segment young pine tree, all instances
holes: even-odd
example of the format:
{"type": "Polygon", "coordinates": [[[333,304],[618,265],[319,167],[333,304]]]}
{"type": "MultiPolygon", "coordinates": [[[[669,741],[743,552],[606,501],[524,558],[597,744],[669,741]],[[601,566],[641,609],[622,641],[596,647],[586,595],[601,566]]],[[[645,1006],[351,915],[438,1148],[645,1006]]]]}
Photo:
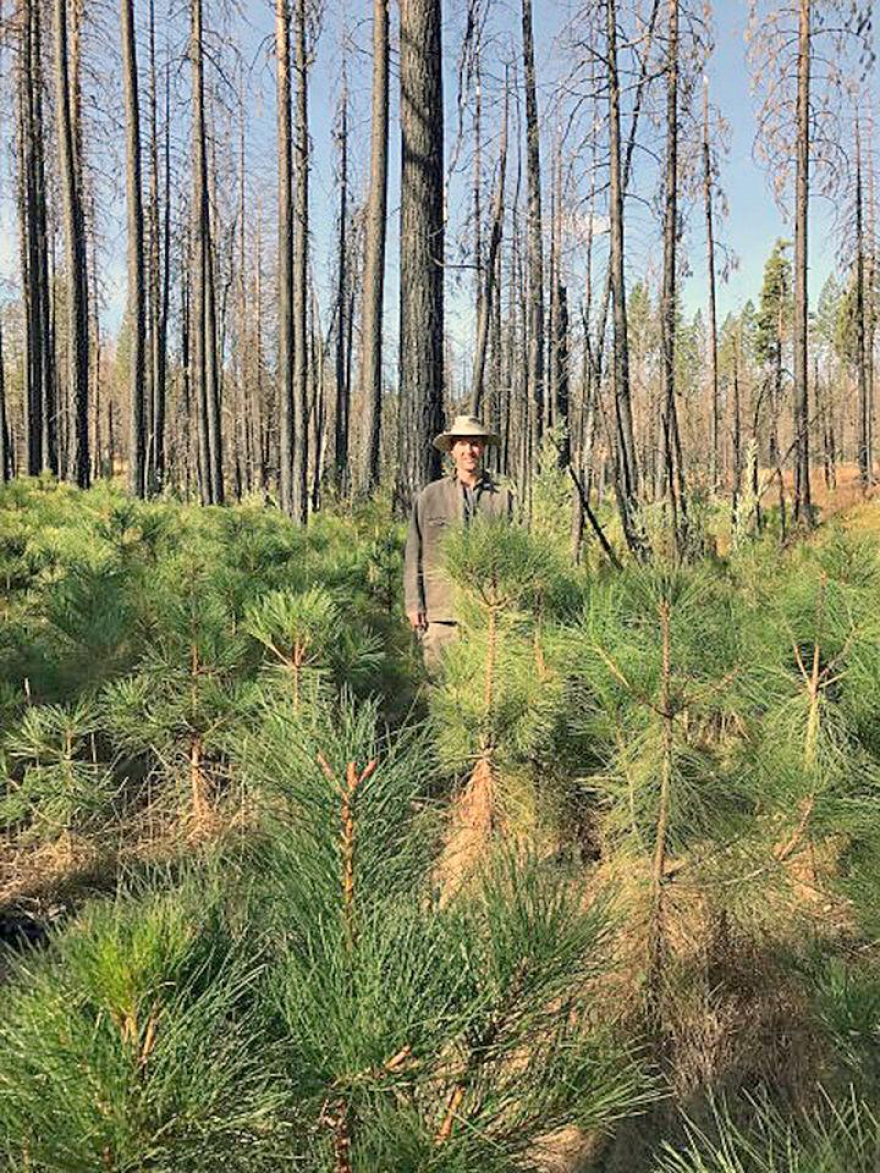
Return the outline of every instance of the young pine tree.
{"type": "Polygon", "coordinates": [[[424,731],[410,730],[390,738],[376,732],[376,707],[344,704],[338,714],[319,722],[289,724],[282,709],[252,741],[248,767],[260,787],[274,789],[279,799],[265,853],[257,861],[252,914],[265,920],[268,931],[267,1007],[284,1057],[299,1147],[290,1153],[312,1170],[339,1173],[388,1168],[403,1171],[515,1170],[540,1167],[539,1138],[566,1124],[599,1125],[637,1094],[632,1065],[589,1028],[590,977],[600,970],[606,921],[599,904],[587,911],[568,878],[527,859],[501,861],[440,908],[430,898],[438,825],[425,802],[436,766],[424,731]]]}
{"type": "Polygon", "coordinates": [[[444,770],[467,773],[468,779],[454,807],[451,832],[441,871],[448,880],[459,879],[481,854],[496,827],[506,819],[523,827],[522,815],[531,807],[534,826],[536,799],[534,778],[522,791],[523,765],[552,755],[553,732],[563,713],[562,679],[549,650],[553,640],[552,616],[566,603],[568,584],[560,555],[546,541],[507,521],[486,521],[452,533],[445,544],[446,571],[456,586],[461,638],[446,654],[442,680],[431,698],[432,716],[444,770]]]}

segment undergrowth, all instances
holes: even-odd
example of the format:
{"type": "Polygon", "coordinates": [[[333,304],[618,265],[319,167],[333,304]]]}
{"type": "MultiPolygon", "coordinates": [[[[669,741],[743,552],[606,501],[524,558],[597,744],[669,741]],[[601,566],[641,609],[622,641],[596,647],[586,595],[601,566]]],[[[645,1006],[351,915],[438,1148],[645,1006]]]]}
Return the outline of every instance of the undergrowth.
{"type": "Polygon", "coordinates": [[[728,556],[612,569],[590,545],[575,567],[560,483],[548,475],[550,502],[533,502],[534,527],[477,525],[448,539],[447,566],[458,587],[462,634],[430,688],[401,614],[401,528],[380,503],[315,518],[304,531],[256,505],[223,510],[131,501],[107,484],[83,494],[45,481],[15,481],[0,492],[0,911],[9,919],[61,906],[45,948],[5,955],[0,1055],[0,1168],[42,1170],[243,1169],[387,1170],[548,1169],[575,1135],[582,1168],[727,1173],[821,1173],[877,1167],[880,1005],[877,941],[880,862],[880,543],[870,527],[835,519],[812,540],[786,546],[742,533],[728,556]]]}

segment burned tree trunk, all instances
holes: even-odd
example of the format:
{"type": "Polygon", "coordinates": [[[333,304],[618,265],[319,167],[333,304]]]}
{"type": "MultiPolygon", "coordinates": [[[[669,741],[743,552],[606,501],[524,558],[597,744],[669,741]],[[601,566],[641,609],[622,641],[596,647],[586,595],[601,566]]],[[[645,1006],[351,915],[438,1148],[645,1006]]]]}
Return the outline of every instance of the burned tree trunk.
{"type": "Polygon", "coordinates": [[[282,510],[293,516],[293,458],[294,436],[292,277],[293,267],[292,235],[293,229],[291,107],[290,68],[290,13],[288,0],[276,0],[276,45],[278,172],[278,380],[280,400],[280,498],[282,510]]]}
{"type": "Polygon", "coordinates": [[[132,493],[142,498],[146,492],[146,451],[144,377],[145,373],[145,352],[144,258],[139,101],[133,6],[132,0],[121,0],[121,21],[126,122],[127,239],[128,311],[132,334],[129,379],[130,405],[129,482],[132,493]]]}
{"type": "Polygon", "coordinates": [[[498,169],[492,208],[492,223],[488,251],[482,276],[482,293],[479,300],[472,382],[471,400],[473,413],[479,416],[483,408],[486,360],[490,321],[492,317],[495,299],[500,296],[496,280],[502,239],[505,204],[505,187],[507,159],[508,103],[506,93],[499,150],[498,169]]]}
{"type": "Polygon", "coordinates": [[[349,331],[348,325],[349,293],[350,282],[348,249],[348,97],[346,72],[343,66],[342,94],[340,100],[338,139],[339,145],[339,211],[337,265],[337,299],[335,353],[335,390],[334,465],[333,478],[337,492],[344,493],[348,492],[348,465],[350,398],[348,349],[349,331]]]}
{"type": "Polygon", "coordinates": [[[364,417],[363,440],[363,461],[360,479],[360,492],[370,493],[378,483],[382,408],[382,316],[384,280],[387,200],[389,99],[389,23],[388,0],[373,0],[373,58],[371,148],[369,193],[365,221],[362,332],[360,384],[364,417]]]}
{"type": "Polygon", "coordinates": [[[308,513],[309,403],[308,375],[309,371],[308,291],[309,170],[307,83],[308,67],[306,48],[306,13],[305,0],[295,0],[294,16],[296,93],[295,150],[296,170],[296,199],[294,212],[293,265],[293,384],[294,420],[291,515],[300,524],[306,524],[308,513]]]}
{"type": "Polygon", "coordinates": [[[89,335],[87,265],[84,215],[81,185],[82,167],[77,158],[78,142],[74,132],[74,84],[70,70],[68,46],[68,16],[66,0],[55,0],[56,116],[59,144],[60,186],[63,215],[67,288],[67,365],[68,397],[73,409],[69,469],[76,483],[83,488],[88,486],[90,475],[88,398],[89,368],[89,335]]]}
{"type": "Polygon", "coordinates": [[[871,408],[868,392],[866,338],[865,253],[861,136],[860,124],[857,117],[855,129],[855,199],[856,273],[855,290],[856,362],[858,389],[858,418],[857,437],[859,474],[863,493],[869,487],[873,461],[870,448],[871,408]]]}
{"type": "Polygon", "coordinates": [[[676,397],[677,264],[678,220],[678,142],[679,0],[669,0],[668,51],[666,85],[667,96],[666,163],[664,202],[664,250],[663,283],[660,314],[663,361],[663,403],[662,414],[665,464],[665,483],[677,545],[682,551],[687,537],[687,505],[682,452],[676,397]]]}
{"type": "Polygon", "coordinates": [[[807,279],[810,134],[811,0],[799,0],[797,111],[794,285],[794,387],[795,485],[794,518],[810,526],[813,521],[811,500],[808,374],[808,302],[807,279]]]}
{"type": "Polygon", "coordinates": [[[708,77],[704,81],[703,104],[703,189],[706,225],[707,265],[709,301],[708,311],[711,413],[711,425],[710,482],[713,492],[718,490],[720,471],[720,442],[721,420],[718,366],[715,251],[713,195],[713,170],[710,141],[708,77]]]}
{"type": "Polygon", "coordinates": [[[536,89],[532,11],[532,0],[521,0],[526,120],[528,211],[528,378],[530,451],[533,458],[541,442],[545,421],[544,325],[542,216],[540,166],[540,143],[536,89]]]}
{"type": "Polygon", "coordinates": [[[638,555],[643,554],[643,543],[636,530],[634,518],[638,492],[638,471],[633,433],[624,266],[624,185],[622,171],[620,121],[620,89],[617,61],[617,21],[615,0],[606,0],[606,11],[610,165],[609,213],[610,221],[610,280],[613,311],[613,357],[616,465],[615,484],[623,529],[629,549],[638,555]]]}
{"type": "Polygon", "coordinates": [[[432,439],[443,428],[444,340],[443,106],[442,93],[441,16],[440,0],[401,0],[400,109],[402,152],[400,242],[400,387],[398,496],[405,506],[426,482],[440,474],[440,454],[432,445],[432,439]]]}

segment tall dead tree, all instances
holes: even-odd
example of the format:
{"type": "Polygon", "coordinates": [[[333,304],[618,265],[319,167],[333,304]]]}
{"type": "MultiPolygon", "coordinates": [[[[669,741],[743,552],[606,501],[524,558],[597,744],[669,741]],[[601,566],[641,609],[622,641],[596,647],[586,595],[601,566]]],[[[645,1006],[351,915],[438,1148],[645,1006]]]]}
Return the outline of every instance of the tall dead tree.
{"type": "Polygon", "coordinates": [[[528,315],[529,329],[528,352],[528,378],[530,449],[533,457],[540,445],[545,423],[544,304],[543,286],[544,282],[542,207],[541,192],[540,139],[536,87],[532,0],[521,0],[522,32],[526,122],[528,210],[528,315]]]}
{"type": "Polygon", "coordinates": [[[400,500],[406,505],[422,486],[440,474],[440,453],[432,446],[432,438],[443,429],[444,343],[443,101],[440,0],[401,0],[400,49],[400,115],[402,150],[400,240],[399,468],[397,489],[400,500]]]}
{"type": "Polygon", "coordinates": [[[472,380],[471,405],[473,413],[478,416],[482,413],[484,396],[486,360],[490,325],[496,300],[500,299],[498,272],[503,231],[505,204],[505,190],[507,162],[508,112],[508,93],[505,87],[504,103],[497,169],[492,206],[492,221],[487,254],[480,277],[482,290],[478,303],[478,310],[472,380]]]}
{"type": "Polygon", "coordinates": [[[772,175],[777,199],[785,205],[793,187],[794,246],[794,310],[793,329],[795,518],[808,526],[813,520],[810,483],[810,420],[808,374],[808,221],[810,193],[816,189],[833,196],[843,170],[835,165],[837,145],[841,139],[841,101],[850,76],[861,67],[863,73],[871,59],[871,4],[861,0],[800,0],[793,6],[770,0],[750,0],[750,61],[756,84],[765,93],[758,115],[757,146],[772,175]],[[813,71],[813,62],[817,55],[822,67],[813,71]],[[834,60],[834,68],[823,67],[828,60],[834,60]]]}
{"type": "Polygon", "coordinates": [[[276,41],[278,177],[278,380],[280,403],[280,499],[282,509],[291,516],[294,508],[293,485],[294,414],[293,381],[293,305],[292,298],[293,244],[292,160],[290,60],[290,9],[288,0],[276,0],[276,41]]]}
{"type": "Polygon", "coordinates": [[[309,198],[308,65],[307,45],[306,0],[295,0],[293,17],[296,87],[295,134],[294,142],[296,185],[296,198],[294,211],[293,262],[293,378],[294,424],[291,516],[300,524],[306,524],[308,513],[309,397],[308,262],[309,198]]]}
{"type": "Polygon", "coordinates": [[[0,314],[0,483],[5,483],[9,478],[12,472],[11,450],[6,401],[6,392],[5,371],[3,347],[3,333],[2,314],[0,314]]]}
{"type": "Polygon", "coordinates": [[[192,159],[193,185],[191,214],[193,231],[192,346],[194,391],[199,424],[199,469],[202,501],[207,504],[222,504],[224,499],[220,397],[217,348],[217,323],[210,193],[209,189],[204,80],[202,0],[191,0],[190,57],[192,73],[192,159]]]}
{"type": "Polygon", "coordinates": [[[708,293],[708,337],[711,435],[710,468],[710,483],[714,492],[718,489],[720,473],[721,412],[719,385],[716,294],[716,275],[714,201],[715,170],[712,157],[710,128],[709,83],[706,76],[703,89],[703,133],[702,148],[703,170],[703,190],[706,230],[708,293]]]}
{"type": "Polygon", "coordinates": [[[808,365],[808,291],[807,287],[810,144],[810,93],[811,51],[810,38],[811,0],[799,0],[798,23],[796,174],[795,184],[794,301],[793,343],[794,347],[794,379],[795,477],[794,520],[811,524],[813,519],[811,502],[808,365]]]}
{"type": "Polygon", "coordinates": [[[664,193],[664,246],[663,277],[660,312],[663,384],[663,404],[662,413],[665,463],[665,484],[678,546],[682,549],[687,537],[687,501],[683,457],[676,398],[677,263],[678,221],[679,52],[679,0],[668,0],[668,41],[666,75],[666,167],[664,193]]]}
{"type": "Polygon", "coordinates": [[[363,414],[363,457],[360,479],[360,492],[370,493],[379,480],[382,407],[382,337],[387,201],[389,98],[389,21],[388,0],[373,0],[373,34],[371,140],[369,191],[365,216],[363,299],[360,381],[361,407],[363,414]]]}
{"type": "Polygon", "coordinates": [[[609,273],[613,314],[613,361],[615,420],[615,448],[616,462],[615,485],[624,533],[630,550],[639,555],[643,549],[643,543],[636,530],[634,515],[638,497],[639,481],[633,430],[624,267],[624,195],[625,185],[622,167],[620,118],[620,86],[618,70],[616,0],[605,0],[607,84],[609,125],[609,201],[610,247],[609,273]]]}
{"type": "Polygon", "coordinates": [[[869,452],[868,471],[869,485],[877,483],[874,471],[875,404],[875,342],[877,311],[877,250],[874,161],[872,143],[874,126],[873,119],[869,119],[866,159],[867,169],[867,205],[865,218],[867,242],[865,258],[865,276],[866,298],[865,310],[866,326],[866,371],[868,414],[868,448],[869,452]]]}
{"type": "Polygon", "coordinates": [[[561,435],[557,456],[559,467],[564,468],[569,465],[571,457],[571,440],[569,430],[569,336],[568,294],[563,270],[562,230],[564,210],[564,194],[562,153],[563,147],[561,136],[557,133],[554,153],[552,189],[550,289],[551,294],[550,321],[548,398],[552,423],[561,435]]]}
{"type": "Polygon", "coordinates": [[[17,75],[18,117],[18,190],[25,339],[25,375],[27,472],[36,476],[45,466],[57,472],[54,340],[51,327],[48,258],[49,254],[46,205],[41,54],[42,36],[40,5],[37,0],[23,0],[19,13],[20,48],[17,75]]]}
{"type": "Polygon", "coordinates": [[[859,473],[863,491],[869,487],[873,464],[873,455],[871,451],[871,405],[868,392],[867,357],[866,345],[865,242],[861,129],[858,114],[855,119],[855,223],[856,245],[855,286],[856,364],[858,388],[858,416],[857,439],[859,473]]]}
{"type": "Polygon", "coordinates": [[[144,233],[142,203],[140,125],[137,61],[132,0],[122,0],[120,5],[126,133],[127,241],[127,302],[131,336],[131,353],[129,377],[130,424],[129,443],[129,486],[134,495],[142,497],[146,494],[145,375],[144,233]]]}
{"type": "Polygon", "coordinates": [[[347,70],[344,60],[338,120],[337,136],[339,155],[339,187],[336,314],[335,363],[335,389],[334,464],[333,479],[337,491],[345,493],[348,489],[348,462],[350,399],[348,345],[350,336],[349,323],[349,289],[351,282],[349,271],[348,146],[348,103],[347,70]]]}
{"type": "MultiPolygon", "coordinates": [[[[149,244],[149,268],[148,291],[150,397],[147,404],[149,418],[148,439],[147,483],[154,492],[161,488],[165,472],[165,416],[166,412],[165,357],[166,352],[165,335],[167,317],[165,283],[163,276],[163,252],[160,203],[159,145],[158,126],[158,97],[155,34],[155,1],[150,0],[148,12],[149,24],[149,158],[150,162],[148,210],[149,244]]],[[[166,137],[169,131],[166,124],[166,137]]]]}
{"type": "Polygon", "coordinates": [[[248,271],[247,262],[247,159],[246,112],[244,74],[243,69],[240,76],[238,111],[239,132],[238,155],[238,204],[236,286],[236,343],[234,361],[236,380],[236,416],[233,434],[237,460],[241,471],[241,480],[238,488],[239,494],[253,492],[255,485],[255,463],[253,447],[252,419],[249,402],[249,381],[250,370],[249,349],[251,344],[247,292],[248,271]]]}
{"type": "Polygon", "coordinates": [[[66,281],[67,371],[68,397],[73,409],[70,431],[68,468],[75,482],[82,488],[88,487],[90,475],[88,393],[89,387],[89,335],[87,261],[82,190],[82,164],[77,158],[77,150],[82,140],[75,135],[73,109],[76,98],[76,89],[71,73],[68,48],[68,8],[66,0],[54,0],[56,108],[60,171],[60,189],[63,214],[66,281]]]}

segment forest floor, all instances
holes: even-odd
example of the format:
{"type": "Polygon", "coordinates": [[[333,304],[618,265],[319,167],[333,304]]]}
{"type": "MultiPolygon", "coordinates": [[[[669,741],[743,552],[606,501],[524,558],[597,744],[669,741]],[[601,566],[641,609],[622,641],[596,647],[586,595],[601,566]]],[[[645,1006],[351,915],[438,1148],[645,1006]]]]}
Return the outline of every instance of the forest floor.
{"type": "MultiPolygon", "coordinates": [[[[11,489],[12,506],[0,509],[0,979],[24,1008],[16,1029],[30,1029],[13,955],[62,957],[67,939],[117,905],[121,917],[149,907],[146,891],[185,895],[181,875],[232,858],[253,883],[277,804],[301,765],[288,741],[313,705],[315,727],[326,737],[325,715],[373,706],[377,726],[431,739],[424,789],[399,807],[410,839],[387,837],[385,814],[357,828],[390,865],[404,843],[422,843],[421,825],[407,821],[422,801],[449,840],[456,795],[484,771],[494,809],[485,820],[488,846],[527,845],[547,874],[541,882],[562,885],[547,903],[494,906],[500,935],[486,939],[486,959],[519,917],[542,940],[541,917],[566,908],[535,961],[553,967],[555,943],[568,921],[615,901],[614,925],[603,940],[603,967],[581,984],[594,999],[592,1025],[649,1058],[645,1088],[617,1113],[572,1124],[573,1112],[545,1134],[535,1121],[523,1163],[498,1164],[505,1173],[875,1173],[880,1164],[726,1163],[685,1155],[688,1121],[713,1133],[728,1129],[732,1147],[751,1107],[727,1123],[715,1115],[715,1094],[747,1097],[769,1084],[777,1101],[820,1112],[826,1084],[835,1097],[831,1122],[847,1120],[847,1081],[876,1092],[873,1051],[880,1030],[875,790],[880,787],[880,492],[862,493],[856,468],[841,467],[834,492],[812,482],[821,523],[812,537],[780,543],[773,500],[763,538],[697,567],[628,567],[615,575],[589,550],[587,566],[572,568],[567,535],[503,528],[503,606],[488,620],[473,601],[471,639],[454,651],[438,686],[428,689],[399,607],[401,528],[382,512],[320,516],[299,532],[274,513],[245,505],[228,511],[129,502],[115,488],[98,488],[83,496],[35,483],[11,489]],[[657,778],[667,776],[674,798],[658,881],[657,778]]],[[[326,851],[339,851],[336,786],[343,786],[321,749],[309,751],[318,784],[331,786],[326,851]]],[[[457,554],[465,579],[495,556],[494,535],[457,554]]],[[[463,1093],[442,1066],[425,1084],[457,1105],[463,1093]]],[[[114,1091],[125,1127],[147,1127],[127,1089],[114,1091]]],[[[324,1137],[329,1118],[320,1097],[297,1106],[324,1137]]],[[[494,1079],[508,1080],[522,1062],[523,1044],[513,1042],[494,1079]]],[[[353,784],[342,802],[342,842],[354,843],[353,784]]],[[[535,1009],[538,1020],[576,994],[569,986],[535,1009]]],[[[399,1042],[369,1060],[404,1057],[399,1077],[415,1083],[399,1042]]],[[[364,742],[343,763],[368,769],[364,742]]],[[[297,904],[297,869],[280,877],[297,904]]],[[[229,927],[238,933],[240,909],[230,895],[229,927]]],[[[712,520],[721,534],[728,509],[717,503],[712,520]]],[[[410,787],[420,787],[422,765],[407,767],[410,787]]],[[[507,1109],[496,1109],[493,1127],[505,1129],[507,1109]]]]}
{"type": "MultiPolygon", "coordinates": [[[[216,810],[195,829],[174,817],[157,816],[154,811],[115,826],[103,835],[68,833],[53,842],[22,843],[15,835],[0,836],[0,941],[11,940],[34,924],[39,931],[92,897],[114,891],[120,876],[145,865],[167,865],[185,857],[197,846],[246,838],[254,823],[246,808],[216,810]]],[[[838,468],[835,488],[828,490],[822,471],[812,470],[812,502],[820,510],[821,521],[814,539],[822,543],[830,527],[856,533],[880,533],[880,485],[864,493],[856,464],[843,464],[838,468]]],[[[786,471],[784,481],[789,500],[793,492],[793,474],[786,471]]],[[[572,1138],[561,1141],[564,1148],[572,1138]]]]}

